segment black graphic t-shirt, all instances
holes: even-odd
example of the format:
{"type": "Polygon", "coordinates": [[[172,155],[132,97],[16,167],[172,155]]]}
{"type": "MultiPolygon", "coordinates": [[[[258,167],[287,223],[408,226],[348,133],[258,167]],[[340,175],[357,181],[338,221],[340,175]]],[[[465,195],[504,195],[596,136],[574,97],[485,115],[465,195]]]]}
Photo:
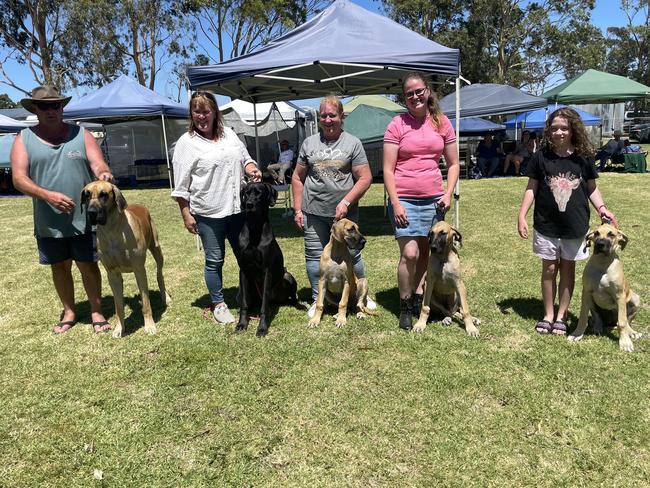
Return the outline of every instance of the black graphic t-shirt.
{"type": "Polygon", "coordinates": [[[536,179],[539,183],[534,205],[534,229],[545,236],[556,238],[583,238],[589,230],[589,203],[587,185],[587,181],[598,178],[594,163],[594,158],[574,154],[564,157],[559,156],[549,149],[543,149],[534,154],[529,163],[527,174],[530,178],[536,179]]]}

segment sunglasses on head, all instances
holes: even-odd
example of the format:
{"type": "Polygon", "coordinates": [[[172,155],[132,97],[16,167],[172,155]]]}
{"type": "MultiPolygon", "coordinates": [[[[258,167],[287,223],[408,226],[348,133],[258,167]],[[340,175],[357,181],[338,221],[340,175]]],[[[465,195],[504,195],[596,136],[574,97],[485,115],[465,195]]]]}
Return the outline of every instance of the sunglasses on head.
{"type": "Polygon", "coordinates": [[[54,110],[58,110],[61,106],[61,102],[35,102],[35,105],[39,110],[46,111],[50,109],[54,110]]]}
{"type": "Polygon", "coordinates": [[[418,89],[406,92],[405,93],[405,97],[408,98],[412,98],[415,96],[419,97],[420,96],[426,91],[426,88],[418,88],[418,89]]]}

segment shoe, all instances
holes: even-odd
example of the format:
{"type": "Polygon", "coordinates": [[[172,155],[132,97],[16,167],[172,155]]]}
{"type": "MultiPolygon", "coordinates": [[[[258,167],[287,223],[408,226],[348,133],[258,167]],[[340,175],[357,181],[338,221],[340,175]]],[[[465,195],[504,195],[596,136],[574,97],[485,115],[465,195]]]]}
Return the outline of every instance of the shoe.
{"type": "Polygon", "coordinates": [[[375,301],[369,296],[367,296],[366,299],[366,308],[370,310],[375,310],[377,307],[377,305],[375,301]]]}
{"type": "Polygon", "coordinates": [[[400,299],[400,308],[399,327],[404,330],[412,330],[412,298],[410,296],[404,299],[400,299]]]}
{"type": "Polygon", "coordinates": [[[315,300],[307,312],[308,318],[310,318],[310,319],[314,317],[316,312],[316,302],[315,300]]]}
{"type": "Polygon", "coordinates": [[[236,322],[234,317],[229,310],[227,305],[224,302],[214,307],[213,314],[216,321],[219,323],[227,324],[236,322]]]}

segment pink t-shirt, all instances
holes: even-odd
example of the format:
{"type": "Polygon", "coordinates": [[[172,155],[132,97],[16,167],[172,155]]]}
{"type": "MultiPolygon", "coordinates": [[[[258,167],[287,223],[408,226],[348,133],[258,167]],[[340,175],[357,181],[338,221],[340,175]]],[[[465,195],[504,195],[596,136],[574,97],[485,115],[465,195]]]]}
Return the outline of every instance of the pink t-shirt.
{"type": "Polygon", "coordinates": [[[397,194],[402,197],[426,198],[443,194],[442,175],[438,165],[439,160],[445,145],[456,141],[456,135],[448,117],[440,115],[440,129],[436,128],[429,116],[421,122],[407,112],[393,118],[385,131],[384,142],[398,144],[398,151],[394,174],[397,194]]]}

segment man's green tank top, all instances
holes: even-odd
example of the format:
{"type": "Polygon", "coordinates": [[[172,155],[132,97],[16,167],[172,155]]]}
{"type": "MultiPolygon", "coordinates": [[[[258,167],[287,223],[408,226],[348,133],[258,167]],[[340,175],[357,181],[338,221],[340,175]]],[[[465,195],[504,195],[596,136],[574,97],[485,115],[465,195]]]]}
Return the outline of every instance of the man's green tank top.
{"type": "Polygon", "coordinates": [[[65,194],[75,202],[75,210],[71,213],[63,213],[53,207],[44,200],[33,198],[34,220],[34,232],[37,237],[53,237],[57,238],[85,234],[91,230],[85,214],[81,213],[80,197],[83,187],[93,180],[87,159],[84,138],[84,130],[77,126],[70,125],[70,136],[67,142],[57,145],[48,145],[38,138],[30,127],[21,131],[22,140],[28,154],[29,168],[29,177],[40,187],[65,194]]]}

